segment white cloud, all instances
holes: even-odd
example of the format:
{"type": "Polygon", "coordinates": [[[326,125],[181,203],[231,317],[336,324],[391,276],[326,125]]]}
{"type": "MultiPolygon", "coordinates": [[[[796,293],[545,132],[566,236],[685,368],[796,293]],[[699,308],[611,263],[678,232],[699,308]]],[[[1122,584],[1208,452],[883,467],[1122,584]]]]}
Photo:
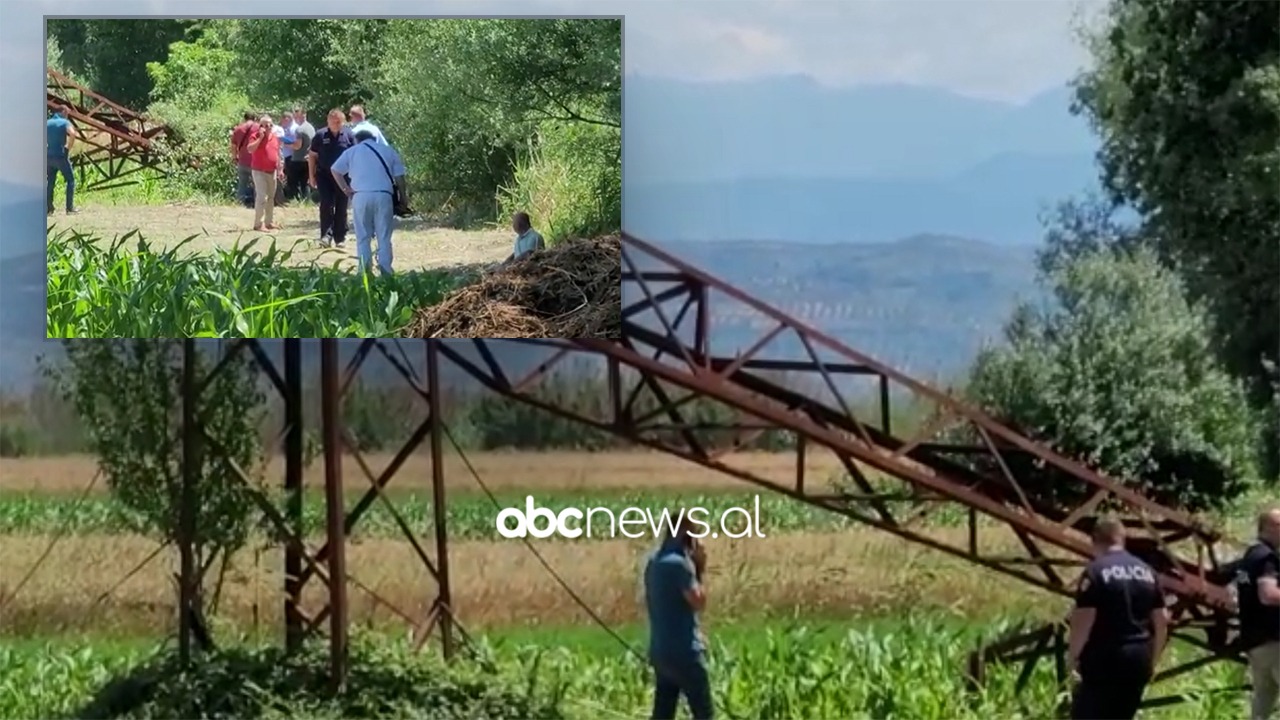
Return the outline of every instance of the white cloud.
{"type": "Polygon", "coordinates": [[[1015,101],[1023,100],[1068,80],[1087,58],[1071,32],[1071,21],[1079,8],[1097,5],[1096,0],[819,0],[729,0],[697,2],[658,1],[628,6],[628,52],[630,69],[644,74],[715,80],[748,78],[766,74],[804,73],[826,84],[906,83],[946,87],[962,94],[1015,101]],[[747,34],[776,39],[769,47],[777,49],[763,61],[759,53],[744,52],[742,39],[747,34]]]}

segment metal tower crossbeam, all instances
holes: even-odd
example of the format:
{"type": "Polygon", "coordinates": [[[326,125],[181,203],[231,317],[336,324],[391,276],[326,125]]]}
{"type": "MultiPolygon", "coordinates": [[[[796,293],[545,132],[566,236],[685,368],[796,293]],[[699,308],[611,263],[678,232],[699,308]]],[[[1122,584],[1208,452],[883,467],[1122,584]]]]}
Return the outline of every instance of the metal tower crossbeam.
{"type": "Polygon", "coordinates": [[[57,101],[68,104],[68,118],[81,134],[78,144],[85,149],[76,156],[80,177],[77,181],[86,189],[105,189],[135,184],[139,180],[132,176],[144,169],[164,171],[160,164],[160,149],[156,141],[168,135],[168,127],[155,122],[96,93],[53,69],[47,68],[46,105],[52,109],[57,101]],[[92,182],[88,180],[88,167],[94,167],[98,171],[92,182]]]}

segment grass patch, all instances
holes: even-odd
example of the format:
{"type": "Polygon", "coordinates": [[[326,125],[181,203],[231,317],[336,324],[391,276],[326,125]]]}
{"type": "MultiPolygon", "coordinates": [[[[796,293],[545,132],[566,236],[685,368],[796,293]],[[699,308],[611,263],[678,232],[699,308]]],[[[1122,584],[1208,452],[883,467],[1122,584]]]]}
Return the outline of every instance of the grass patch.
{"type": "MultiPolygon", "coordinates": [[[[0,717],[91,716],[83,711],[96,697],[98,717],[391,717],[442,718],[553,717],[578,718],[645,717],[652,696],[645,667],[598,628],[575,626],[493,634],[481,639],[479,659],[462,659],[447,669],[429,652],[415,656],[399,641],[373,634],[357,637],[350,692],[333,700],[323,695],[326,661],[321,647],[285,663],[274,650],[241,645],[206,659],[194,672],[182,673],[172,666],[171,656],[118,640],[99,643],[80,638],[0,648],[0,717]],[[110,678],[131,678],[104,691],[110,678]],[[506,704],[490,705],[483,698],[506,699],[506,704]],[[471,714],[449,714],[451,708],[466,708],[471,714]],[[167,681],[148,683],[159,674],[167,681]]],[[[1050,662],[1040,663],[1020,697],[1012,689],[1018,667],[996,668],[983,695],[967,694],[962,672],[966,653],[1006,628],[1004,624],[979,625],[927,616],[841,623],[818,623],[749,621],[712,628],[710,666],[717,713],[728,718],[910,718],[917,719],[1048,718],[1067,689],[1056,682],[1050,662]]],[[[1221,664],[1152,688],[1148,696],[1190,691],[1193,701],[1144,712],[1144,718],[1170,720],[1244,716],[1244,693],[1205,695],[1196,692],[1243,680],[1241,668],[1221,664]]],[[[643,640],[643,626],[620,628],[629,642],[643,640]]],[[[1175,644],[1169,654],[1182,655],[1183,647],[1175,644]]]]}
{"type": "Polygon", "coordinates": [[[125,234],[106,247],[93,236],[64,231],[47,237],[48,286],[47,303],[48,335],[63,338],[173,337],[389,337],[408,324],[416,308],[435,304],[459,283],[455,275],[442,271],[401,272],[389,277],[349,273],[334,265],[291,265],[292,250],[279,248],[274,241],[264,250],[257,249],[258,240],[196,256],[180,252],[193,237],[157,253],[137,232],[125,234]]]}

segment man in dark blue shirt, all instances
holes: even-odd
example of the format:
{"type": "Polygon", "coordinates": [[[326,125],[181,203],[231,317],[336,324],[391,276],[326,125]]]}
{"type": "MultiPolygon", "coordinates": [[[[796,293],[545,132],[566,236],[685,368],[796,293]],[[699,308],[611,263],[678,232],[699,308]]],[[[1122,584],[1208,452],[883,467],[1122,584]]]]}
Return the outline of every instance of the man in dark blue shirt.
{"type": "Polygon", "coordinates": [[[1258,539],[1236,565],[1237,572],[1235,578],[1240,624],[1240,639],[1249,661],[1252,689],[1252,720],[1267,720],[1275,709],[1280,695],[1280,584],[1280,508],[1274,508],[1260,514],[1257,524],[1258,539]]]}
{"type": "Polygon", "coordinates": [[[356,145],[354,135],[344,127],[345,115],[340,109],[333,109],[328,114],[326,127],[317,132],[312,140],[308,154],[308,180],[310,187],[317,190],[320,197],[320,240],[322,244],[342,247],[346,237],[349,199],[348,195],[339,188],[330,171],[334,163],[347,149],[356,145]]]}
{"type": "Polygon", "coordinates": [[[1080,681],[1072,697],[1071,716],[1074,720],[1130,720],[1135,717],[1167,639],[1168,619],[1165,600],[1153,568],[1125,550],[1125,528],[1118,518],[1103,518],[1096,523],[1092,533],[1094,559],[1085,567],[1078,584],[1075,609],[1071,616],[1068,660],[1072,671],[1080,681]]]}
{"type": "Polygon", "coordinates": [[[650,628],[649,658],[655,673],[653,720],[673,720],[680,696],[685,696],[694,720],[710,720],[713,716],[711,694],[705,659],[705,641],[698,623],[698,614],[705,607],[706,597],[703,581],[706,560],[705,551],[700,542],[689,534],[688,523],[678,523],[647,562],[644,577],[646,602],[650,628]]]}
{"type": "Polygon", "coordinates": [[[62,175],[65,185],[65,209],[68,214],[75,214],[74,201],[75,180],[69,152],[79,134],[67,117],[67,105],[58,101],[54,106],[54,113],[46,122],[47,149],[47,192],[46,196],[47,214],[54,213],[54,196],[58,174],[62,175]]]}

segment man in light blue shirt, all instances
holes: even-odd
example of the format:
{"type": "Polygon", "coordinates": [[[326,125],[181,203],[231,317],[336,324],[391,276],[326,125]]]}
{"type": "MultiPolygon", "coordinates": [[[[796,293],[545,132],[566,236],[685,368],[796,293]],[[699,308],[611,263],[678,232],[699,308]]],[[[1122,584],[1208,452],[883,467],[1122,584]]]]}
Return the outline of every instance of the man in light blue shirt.
{"type": "Polygon", "coordinates": [[[350,109],[349,114],[351,126],[350,128],[353,134],[357,134],[364,131],[370,132],[374,140],[377,144],[385,146],[389,145],[382,132],[378,127],[367,119],[364,107],[360,105],[353,105],[350,109]]]}
{"type": "Polygon", "coordinates": [[[545,248],[545,242],[540,233],[532,228],[530,216],[524,211],[513,214],[512,229],[517,233],[513,253],[502,263],[505,265],[525,257],[534,252],[545,248]]]}
{"type": "Polygon", "coordinates": [[[69,152],[79,134],[67,117],[67,105],[58,101],[54,106],[54,113],[46,122],[47,149],[47,163],[46,167],[47,183],[46,205],[48,214],[54,213],[54,196],[58,174],[63,177],[66,190],[65,207],[67,214],[75,214],[74,200],[75,180],[69,152]]]}
{"type": "Polygon", "coordinates": [[[400,156],[391,146],[378,144],[371,133],[366,130],[355,134],[356,144],[343,152],[331,167],[331,173],[341,191],[350,196],[357,241],[357,257],[362,270],[367,271],[371,263],[371,241],[376,234],[378,265],[383,275],[391,275],[393,255],[391,238],[394,224],[393,190],[398,187],[407,202],[406,171],[400,156]],[[344,175],[351,179],[348,184],[344,175]]]}

